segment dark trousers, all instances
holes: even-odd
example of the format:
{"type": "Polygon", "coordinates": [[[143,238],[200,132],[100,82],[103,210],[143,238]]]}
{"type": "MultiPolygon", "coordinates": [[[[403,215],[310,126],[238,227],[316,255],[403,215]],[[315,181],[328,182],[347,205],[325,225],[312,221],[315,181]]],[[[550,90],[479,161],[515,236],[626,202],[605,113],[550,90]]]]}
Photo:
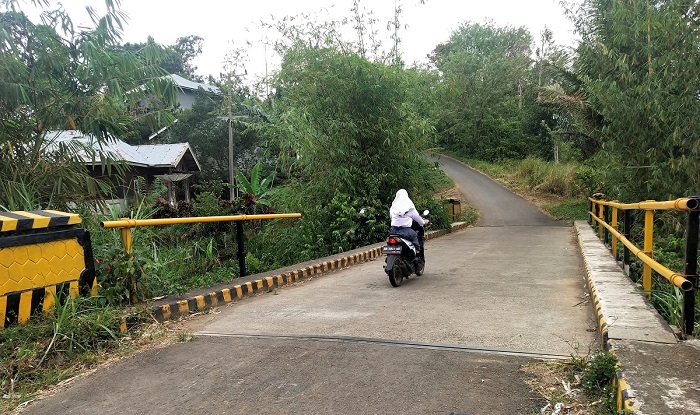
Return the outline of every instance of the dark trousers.
{"type": "Polygon", "coordinates": [[[403,238],[409,240],[417,249],[421,249],[421,245],[419,241],[417,232],[409,227],[398,227],[392,226],[389,233],[398,235],[403,238]]]}

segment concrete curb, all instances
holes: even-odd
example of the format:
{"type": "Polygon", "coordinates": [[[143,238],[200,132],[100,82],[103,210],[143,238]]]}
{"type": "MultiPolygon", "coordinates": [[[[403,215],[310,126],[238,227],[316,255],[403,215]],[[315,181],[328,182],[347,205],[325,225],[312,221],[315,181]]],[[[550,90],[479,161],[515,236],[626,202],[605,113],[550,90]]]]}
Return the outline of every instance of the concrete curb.
{"type": "Polygon", "coordinates": [[[638,293],[639,288],[629,279],[611,255],[609,250],[593,231],[590,225],[584,221],[575,221],[575,226],[586,271],[586,281],[591,295],[597,318],[602,345],[605,350],[614,354],[619,359],[613,386],[617,388],[617,409],[626,411],[631,414],[635,414],[636,391],[632,389],[626,378],[625,363],[615,352],[617,344],[630,341],[643,342],[651,342],[659,344],[674,344],[678,342],[670,328],[643,296],[638,293]]]}
{"type": "MultiPolygon", "coordinates": [[[[613,344],[609,337],[607,319],[604,307],[595,284],[592,279],[591,274],[595,272],[590,263],[591,255],[586,253],[591,243],[590,238],[585,238],[581,236],[586,233],[585,227],[590,227],[587,222],[576,221],[575,226],[586,272],[586,281],[593,303],[595,311],[602,343],[604,350],[614,353],[614,349],[613,344]]],[[[618,363],[618,368],[616,371],[613,386],[617,388],[617,410],[624,410],[631,414],[634,414],[634,404],[633,397],[630,393],[630,388],[618,363]]],[[[601,246],[604,244],[598,240],[601,246]]]]}
{"type": "MultiPolygon", "coordinates": [[[[380,251],[383,243],[369,246],[347,253],[342,253],[335,257],[329,257],[324,261],[308,266],[292,266],[293,270],[280,271],[282,270],[270,271],[269,275],[243,282],[230,286],[216,289],[206,294],[188,296],[186,299],[170,300],[149,307],[157,321],[161,322],[198,312],[202,312],[237,300],[241,300],[248,296],[256,293],[272,291],[276,288],[296,283],[314,276],[318,276],[365,262],[374,260],[382,256],[380,251]]],[[[437,238],[455,231],[467,228],[469,224],[465,222],[452,223],[452,230],[442,229],[426,233],[426,240],[437,238]]],[[[136,322],[137,317],[127,317],[122,324],[122,330],[125,330],[136,322]]]]}

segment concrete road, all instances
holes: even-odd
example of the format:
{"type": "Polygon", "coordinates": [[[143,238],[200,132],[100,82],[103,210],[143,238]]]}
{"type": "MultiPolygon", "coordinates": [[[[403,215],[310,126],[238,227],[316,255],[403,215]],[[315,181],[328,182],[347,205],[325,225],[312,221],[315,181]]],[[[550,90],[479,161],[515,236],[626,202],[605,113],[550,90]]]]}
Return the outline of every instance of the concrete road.
{"type": "Polygon", "coordinates": [[[198,340],[140,354],[76,382],[63,392],[28,407],[27,413],[133,413],[190,411],[227,414],[339,414],[536,414],[544,403],[529,391],[521,365],[547,358],[561,358],[595,348],[595,323],[590,305],[586,300],[582,265],[571,227],[548,218],[522,199],[510,193],[486,177],[444,157],[439,161],[482,214],[479,226],[429,241],[426,250],[427,264],[424,276],[411,278],[398,288],[391,287],[378,259],[223,307],[187,322],[189,330],[197,334],[198,340]]]}

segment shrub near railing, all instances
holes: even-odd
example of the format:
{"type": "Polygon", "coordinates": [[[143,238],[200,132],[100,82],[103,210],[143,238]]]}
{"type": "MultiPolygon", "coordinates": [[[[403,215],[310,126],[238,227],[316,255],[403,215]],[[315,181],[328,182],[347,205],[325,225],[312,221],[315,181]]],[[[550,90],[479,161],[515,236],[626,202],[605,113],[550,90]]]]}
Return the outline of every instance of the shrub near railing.
{"type": "Polygon", "coordinates": [[[599,237],[607,244],[609,240],[612,253],[617,259],[618,241],[624,245],[623,263],[626,273],[630,274],[631,254],[635,255],[642,263],[642,287],[650,298],[652,291],[652,270],[657,273],[683,292],[683,303],[681,315],[681,328],[683,335],[693,335],[696,312],[696,292],[698,288],[697,262],[698,254],[698,235],[700,220],[700,198],[692,197],[660,202],[648,201],[627,204],[603,200],[604,195],[598,194],[588,199],[591,203],[590,217],[592,227],[597,225],[599,237]],[[671,270],[654,259],[654,211],[674,210],[688,213],[685,234],[685,268],[682,274],[671,270]],[[643,249],[638,248],[631,241],[633,220],[632,211],[644,211],[643,249]],[[623,233],[619,232],[619,221],[623,223],[623,233]]]}

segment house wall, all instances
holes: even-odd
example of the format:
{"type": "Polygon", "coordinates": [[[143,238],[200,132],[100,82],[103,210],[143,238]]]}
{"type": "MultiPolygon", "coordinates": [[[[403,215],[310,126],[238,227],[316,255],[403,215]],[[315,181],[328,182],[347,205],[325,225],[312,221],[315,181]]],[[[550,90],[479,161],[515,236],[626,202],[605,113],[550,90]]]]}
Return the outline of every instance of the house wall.
{"type": "Polygon", "coordinates": [[[178,91],[178,103],[181,109],[189,109],[194,105],[195,101],[195,94],[190,90],[183,89],[182,91],[178,91]]]}

